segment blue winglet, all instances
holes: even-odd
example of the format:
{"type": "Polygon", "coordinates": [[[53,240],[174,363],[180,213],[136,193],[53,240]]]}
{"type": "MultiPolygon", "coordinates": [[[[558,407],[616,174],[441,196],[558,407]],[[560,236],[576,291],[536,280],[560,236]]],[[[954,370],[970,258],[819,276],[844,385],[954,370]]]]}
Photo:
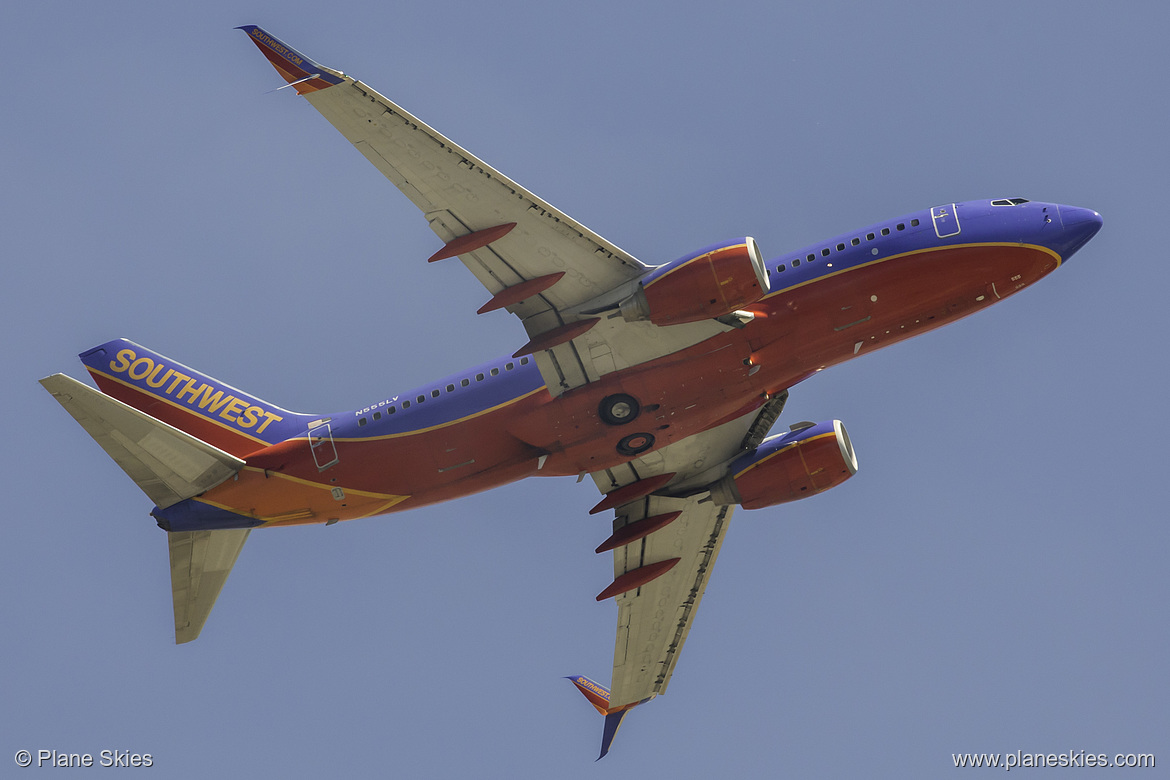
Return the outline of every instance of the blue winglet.
{"type": "Polygon", "coordinates": [[[630,710],[623,710],[607,714],[605,718],[600,754],[596,760],[600,760],[606,756],[614,739],[624,717],[630,710]]]}
{"type": "Polygon", "coordinates": [[[625,715],[632,707],[650,700],[649,698],[635,703],[613,708],[609,707],[611,693],[609,689],[582,675],[567,677],[584,695],[600,714],[605,715],[601,751],[597,761],[606,756],[625,715]]]}

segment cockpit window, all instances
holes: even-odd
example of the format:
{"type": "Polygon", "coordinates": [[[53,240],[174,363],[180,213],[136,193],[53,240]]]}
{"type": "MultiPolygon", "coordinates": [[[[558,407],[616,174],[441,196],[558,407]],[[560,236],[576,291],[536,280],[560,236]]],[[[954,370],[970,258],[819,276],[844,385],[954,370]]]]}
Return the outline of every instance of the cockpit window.
{"type": "Polygon", "coordinates": [[[1012,206],[1030,202],[1029,200],[1024,198],[1013,198],[1011,199],[1000,199],[991,201],[991,206],[1012,206]]]}

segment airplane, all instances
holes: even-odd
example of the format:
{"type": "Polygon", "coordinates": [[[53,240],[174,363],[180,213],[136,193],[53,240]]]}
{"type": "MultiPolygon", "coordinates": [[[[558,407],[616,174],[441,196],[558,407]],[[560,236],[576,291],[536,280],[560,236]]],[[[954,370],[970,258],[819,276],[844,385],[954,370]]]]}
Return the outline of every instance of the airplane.
{"type": "Polygon", "coordinates": [[[589,513],[613,513],[612,533],[595,551],[613,554],[614,578],[595,598],[617,603],[617,629],[610,687],[580,675],[568,677],[605,718],[600,758],[606,755],[625,714],[666,691],[711,574],[735,506],[758,510],[825,492],[850,478],[859,468],[853,445],[841,421],[799,422],[772,434],[792,387],[827,368],[945,325],[1004,300],[1056,270],[1099,231],[1103,218],[1093,210],[1014,197],[946,203],[852,231],[767,260],[751,236],[719,241],[663,265],[647,265],[528,191],[358,80],[317,63],[253,24],[242,29],[287,83],[334,126],[421,211],[442,244],[428,262],[459,258],[489,294],[479,314],[505,310],[519,318],[528,340],[503,357],[353,410],[314,415],[286,410],[123,338],[109,341],[79,355],[99,390],[60,373],[39,381],[156,504],[151,514],[168,537],[176,643],[197,639],[251,529],[336,522],[410,510],[534,476],[590,476],[603,497],[589,513]]]}

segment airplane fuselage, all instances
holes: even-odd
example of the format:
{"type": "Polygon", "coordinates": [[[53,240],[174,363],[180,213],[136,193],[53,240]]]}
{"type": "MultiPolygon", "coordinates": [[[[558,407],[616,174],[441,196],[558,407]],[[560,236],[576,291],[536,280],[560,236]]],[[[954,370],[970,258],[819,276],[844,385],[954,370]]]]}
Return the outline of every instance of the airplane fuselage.
{"type": "MultiPolygon", "coordinates": [[[[629,368],[615,370],[588,384],[557,395],[549,392],[533,357],[506,357],[355,410],[299,422],[240,401],[229,415],[211,421],[184,408],[196,392],[177,380],[173,394],[151,412],[230,452],[241,453],[248,465],[233,479],[156,515],[171,530],[323,523],[397,511],[456,498],[533,475],[578,475],[610,468],[631,459],[631,446],[650,452],[746,414],[818,371],[944,325],[1007,298],[1052,272],[1096,232],[1101,218],[1090,210],[1017,199],[949,204],[864,228],[766,261],[770,292],[746,310],[755,318],[678,352],[629,368]],[[603,420],[598,405],[617,393],[636,399],[641,414],[622,425],[603,420]]],[[[140,384],[153,376],[158,384],[171,375],[131,353],[120,360],[85,361],[103,390],[134,405],[142,403],[140,384]]]]}

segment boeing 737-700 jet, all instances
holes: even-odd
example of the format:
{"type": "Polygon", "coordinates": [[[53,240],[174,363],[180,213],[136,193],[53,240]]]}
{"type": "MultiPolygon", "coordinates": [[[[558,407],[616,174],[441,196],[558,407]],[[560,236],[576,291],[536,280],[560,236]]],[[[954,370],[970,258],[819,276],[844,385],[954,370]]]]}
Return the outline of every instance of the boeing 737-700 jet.
{"type": "Polygon", "coordinates": [[[948,203],[868,226],[768,260],[751,237],[720,241],[664,265],[648,266],[479,160],[360,81],[318,64],[254,25],[242,28],[282,77],[419,209],[443,245],[429,260],[458,258],[488,291],[480,314],[503,308],[520,319],[528,339],[509,355],[352,411],[307,415],[285,410],[130,341],[112,340],[79,355],[100,391],[59,373],[40,381],[156,504],[151,513],[169,540],[176,642],[197,638],[251,529],[347,520],[406,510],[470,494],[530,476],[590,476],[604,497],[590,512],[613,513],[613,533],[596,550],[613,554],[614,579],[595,597],[618,605],[611,686],[569,677],[605,718],[601,752],[604,757],[626,711],[665,692],[709,579],[734,507],[761,509],[827,491],[855,474],[859,463],[842,422],[798,423],[769,436],[792,387],[819,371],[956,320],[1007,298],[1058,268],[1098,232],[1102,217],[1087,209],[1015,198],[948,203]]]}

